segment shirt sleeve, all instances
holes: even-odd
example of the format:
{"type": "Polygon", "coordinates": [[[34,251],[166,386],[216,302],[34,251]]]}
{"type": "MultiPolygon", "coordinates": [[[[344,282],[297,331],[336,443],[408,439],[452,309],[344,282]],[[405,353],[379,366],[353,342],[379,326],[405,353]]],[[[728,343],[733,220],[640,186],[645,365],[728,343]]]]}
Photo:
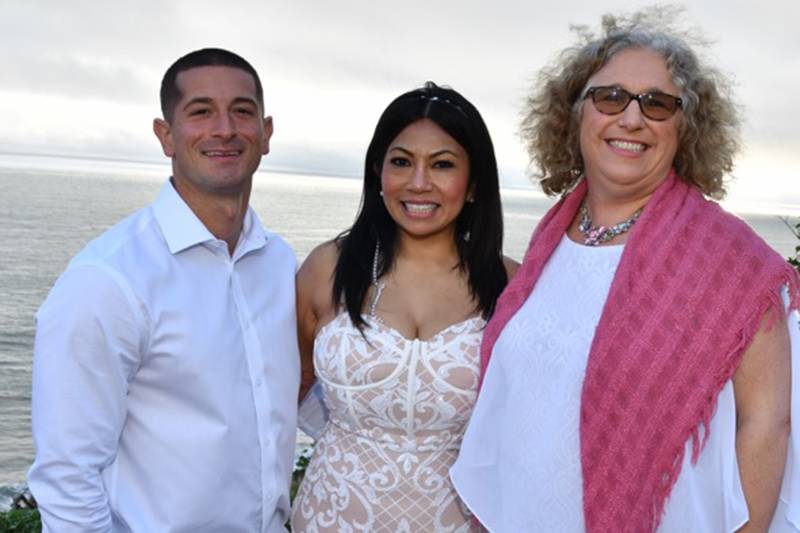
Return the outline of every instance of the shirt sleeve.
{"type": "Polygon", "coordinates": [[[298,408],[298,427],[307,435],[315,441],[321,436],[322,432],[330,418],[329,411],[324,400],[324,391],[318,378],[312,387],[308,392],[298,408]]]}
{"type": "Polygon", "coordinates": [[[109,268],[97,266],[78,266],[69,268],[58,280],[37,314],[33,367],[32,430],[36,456],[28,476],[29,486],[39,505],[44,532],[109,532],[112,524],[108,494],[101,474],[114,460],[126,414],[126,398],[129,381],[138,368],[146,331],[143,311],[123,278],[109,268]]]}

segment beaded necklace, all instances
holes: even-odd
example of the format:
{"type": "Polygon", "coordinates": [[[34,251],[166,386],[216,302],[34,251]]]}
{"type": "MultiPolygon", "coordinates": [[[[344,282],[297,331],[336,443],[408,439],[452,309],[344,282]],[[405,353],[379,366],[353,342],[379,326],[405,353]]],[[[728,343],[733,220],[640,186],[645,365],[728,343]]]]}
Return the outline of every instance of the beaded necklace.
{"type": "Polygon", "coordinates": [[[639,208],[631,217],[614,225],[609,227],[603,226],[594,226],[590,217],[587,205],[586,199],[584,199],[581,204],[579,212],[580,214],[580,219],[578,227],[584,238],[584,244],[590,246],[596,246],[609,241],[619,235],[629,231],[640,215],[643,208],[639,208]]]}

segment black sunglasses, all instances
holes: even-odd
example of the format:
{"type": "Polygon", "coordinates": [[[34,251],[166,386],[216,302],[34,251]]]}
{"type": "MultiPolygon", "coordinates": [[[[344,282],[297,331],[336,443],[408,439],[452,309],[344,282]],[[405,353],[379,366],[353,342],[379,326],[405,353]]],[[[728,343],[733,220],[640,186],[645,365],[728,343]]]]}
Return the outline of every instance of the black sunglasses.
{"type": "Polygon", "coordinates": [[[611,115],[618,114],[624,111],[632,100],[636,100],[643,115],[651,120],[662,121],[671,117],[682,105],[682,99],[668,94],[656,91],[651,91],[635,95],[619,87],[613,86],[603,86],[599,87],[590,87],[585,94],[584,99],[591,96],[595,108],[601,113],[611,115]]]}

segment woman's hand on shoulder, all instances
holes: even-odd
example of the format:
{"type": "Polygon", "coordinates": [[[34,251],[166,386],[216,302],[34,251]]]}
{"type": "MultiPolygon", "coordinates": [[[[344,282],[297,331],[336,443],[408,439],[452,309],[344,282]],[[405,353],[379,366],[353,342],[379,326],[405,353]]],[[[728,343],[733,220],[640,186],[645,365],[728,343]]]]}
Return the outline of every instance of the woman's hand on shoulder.
{"type": "Polygon", "coordinates": [[[296,301],[298,344],[301,358],[301,385],[298,399],[302,400],[314,382],[313,353],[313,345],[319,321],[322,317],[329,315],[333,311],[332,289],[333,275],[338,255],[338,249],[334,241],[329,241],[317,246],[307,257],[298,271],[296,277],[296,301]]]}
{"type": "Polygon", "coordinates": [[[507,275],[509,283],[516,273],[520,265],[517,261],[506,256],[503,256],[503,262],[507,275]]]}

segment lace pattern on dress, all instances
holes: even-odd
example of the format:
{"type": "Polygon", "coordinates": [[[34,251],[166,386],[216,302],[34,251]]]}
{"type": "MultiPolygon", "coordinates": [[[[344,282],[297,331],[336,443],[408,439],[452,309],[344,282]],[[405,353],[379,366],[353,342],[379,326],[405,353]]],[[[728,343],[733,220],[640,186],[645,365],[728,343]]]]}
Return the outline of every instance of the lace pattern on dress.
{"type": "Polygon", "coordinates": [[[473,530],[469,513],[458,498],[450,482],[448,471],[455,459],[476,398],[479,368],[478,351],[485,322],[481,317],[474,317],[447,327],[428,340],[408,339],[376,317],[368,317],[364,336],[352,324],[347,313],[341,313],[318,333],[314,346],[314,359],[317,378],[321,381],[330,415],[330,420],[315,448],[314,454],[296,499],[292,519],[294,530],[310,532],[340,531],[465,533],[473,530]]]}

